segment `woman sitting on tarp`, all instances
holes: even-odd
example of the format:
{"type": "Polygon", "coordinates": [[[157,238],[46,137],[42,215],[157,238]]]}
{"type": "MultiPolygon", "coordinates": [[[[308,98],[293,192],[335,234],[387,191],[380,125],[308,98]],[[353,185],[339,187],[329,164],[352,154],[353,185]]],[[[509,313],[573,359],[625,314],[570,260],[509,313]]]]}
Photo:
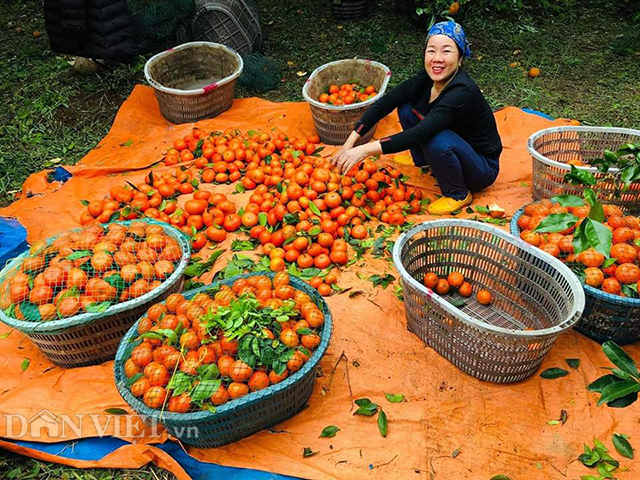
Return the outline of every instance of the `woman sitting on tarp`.
{"type": "Polygon", "coordinates": [[[466,72],[461,69],[463,57],[469,57],[471,53],[462,26],[452,21],[435,23],[429,30],[424,58],[425,70],[400,84],[372,105],[358,122],[334,161],[345,172],[370,155],[393,153],[409,149],[416,167],[430,166],[444,196],[427,206],[429,213],[437,215],[449,214],[472,202],[471,192],[479,191],[494,183],[499,171],[499,158],[502,146],[492,111],[479,88],[466,72]],[[357,140],[382,118],[391,112],[396,107],[403,132],[355,147],[357,140]]]}

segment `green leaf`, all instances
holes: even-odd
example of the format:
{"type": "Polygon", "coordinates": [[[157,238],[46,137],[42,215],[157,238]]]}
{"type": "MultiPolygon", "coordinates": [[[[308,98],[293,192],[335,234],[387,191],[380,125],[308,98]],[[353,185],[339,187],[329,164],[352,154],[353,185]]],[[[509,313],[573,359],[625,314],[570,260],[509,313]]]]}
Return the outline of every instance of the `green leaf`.
{"type": "Polygon", "coordinates": [[[602,348],[605,354],[613,364],[620,368],[623,371],[637,378],[640,378],[640,374],[634,362],[623,349],[614,342],[610,340],[602,343],[602,348]]]}
{"type": "Polygon", "coordinates": [[[372,416],[376,413],[378,409],[378,405],[372,402],[367,398],[363,398],[355,400],[356,406],[357,404],[359,408],[354,412],[354,415],[372,416]]]}
{"type": "Polygon", "coordinates": [[[21,363],[21,371],[23,371],[23,372],[29,367],[30,363],[30,359],[25,357],[21,363]]]}
{"type": "Polygon", "coordinates": [[[307,328],[302,328],[300,329],[299,329],[295,332],[299,335],[309,335],[313,334],[313,331],[311,329],[307,328]]]}
{"type": "Polygon", "coordinates": [[[303,458],[306,458],[314,455],[319,452],[315,451],[312,451],[311,448],[307,447],[304,447],[303,452],[303,458]]]}
{"type": "Polygon", "coordinates": [[[133,143],[134,142],[130,139],[125,142],[119,145],[121,146],[128,147],[132,145],[133,143]]]}
{"type": "Polygon", "coordinates": [[[117,289],[118,292],[120,292],[126,288],[126,285],[120,274],[116,273],[117,274],[110,275],[107,277],[103,279],[112,286],[117,289]]]}
{"type": "Polygon", "coordinates": [[[373,286],[381,286],[385,290],[389,284],[395,281],[395,277],[391,274],[386,274],[383,276],[376,274],[369,276],[369,281],[373,282],[373,286]]]}
{"type": "Polygon", "coordinates": [[[600,398],[597,403],[597,405],[601,405],[603,403],[607,403],[612,401],[640,391],[640,383],[632,380],[621,380],[605,387],[602,392],[600,398]]]}
{"type": "Polygon", "coordinates": [[[592,189],[588,188],[584,191],[585,198],[591,207],[588,217],[592,219],[599,222],[605,222],[605,217],[602,205],[597,199],[596,193],[592,189]]]}
{"type": "Polygon", "coordinates": [[[9,331],[2,334],[0,334],[0,339],[6,339],[13,331],[14,330],[9,330],[9,331]]]}
{"type": "Polygon", "coordinates": [[[585,444],[584,447],[584,453],[579,456],[578,459],[584,465],[588,467],[592,467],[596,465],[601,459],[600,455],[595,449],[593,450],[585,444]]]}
{"type": "Polygon", "coordinates": [[[578,222],[579,218],[573,214],[567,213],[562,214],[552,214],[544,218],[535,229],[535,231],[543,233],[552,232],[560,232],[568,229],[574,226],[578,222]]]}
{"type": "Polygon", "coordinates": [[[614,433],[612,440],[615,447],[619,454],[627,458],[632,459],[634,458],[634,450],[633,448],[627,439],[628,437],[623,434],[614,433]]]}
{"type": "Polygon", "coordinates": [[[129,387],[135,383],[137,381],[145,375],[141,372],[139,372],[127,380],[127,383],[129,387]]]}
{"type": "Polygon", "coordinates": [[[314,226],[307,231],[308,235],[313,237],[318,236],[321,232],[322,234],[322,228],[319,226],[314,226]]]}
{"type": "Polygon", "coordinates": [[[95,302],[90,304],[86,306],[86,311],[90,313],[101,313],[105,311],[111,306],[112,302],[110,301],[105,301],[103,302],[95,302]]]}
{"type": "Polygon", "coordinates": [[[564,180],[569,183],[573,184],[586,185],[595,185],[596,181],[595,176],[590,172],[586,170],[576,168],[574,165],[571,165],[571,171],[564,176],[564,180]]]}
{"type": "Polygon", "coordinates": [[[90,202],[84,199],[81,199],[80,202],[83,206],[88,206],[90,202]]]}
{"type": "Polygon", "coordinates": [[[191,400],[194,402],[199,403],[204,401],[210,398],[219,388],[221,384],[221,379],[209,379],[207,380],[203,380],[197,384],[193,391],[191,395],[191,400]]]}
{"type": "Polygon", "coordinates": [[[67,256],[66,259],[69,260],[74,260],[82,258],[91,256],[92,252],[88,250],[77,250],[79,251],[75,251],[67,256]]]}
{"type": "Polygon", "coordinates": [[[192,387],[193,377],[183,372],[179,371],[172,376],[167,386],[167,390],[173,390],[173,395],[177,395],[176,396],[191,390],[192,387]]]}
{"type": "Polygon", "coordinates": [[[557,203],[561,206],[566,207],[575,207],[584,205],[584,201],[581,197],[574,195],[561,195],[557,196],[551,197],[551,201],[557,203]]]}
{"type": "Polygon", "coordinates": [[[619,381],[619,378],[614,375],[608,374],[610,375],[605,375],[599,378],[587,386],[587,389],[590,391],[601,393],[605,387],[611,384],[619,381]]]}
{"type": "Polygon", "coordinates": [[[406,401],[404,395],[402,394],[393,394],[385,393],[385,396],[388,401],[392,403],[398,403],[406,401]]]}
{"type": "Polygon", "coordinates": [[[330,425],[330,426],[325,427],[322,431],[320,435],[321,438],[330,438],[335,437],[336,433],[341,430],[340,429],[340,428],[334,425],[330,425]]]}
{"type": "Polygon", "coordinates": [[[541,372],[540,377],[547,379],[554,379],[566,376],[569,372],[565,370],[560,368],[554,367],[555,368],[550,368],[545,370],[541,372]]]}
{"type": "Polygon", "coordinates": [[[264,212],[259,212],[258,217],[258,219],[259,225],[264,226],[268,225],[267,224],[267,214],[264,212]]]}
{"type": "Polygon", "coordinates": [[[125,410],[121,408],[108,408],[104,410],[105,413],[115,415],[125,415],[129,413],[125,410]]]}
{"type": "Polygon", "coordinates": [[[288,213],[283,216],[283,222],[286,224],[291,225],[295,225],[300,222],[299,221],[299,215],[296,213],[288,213]]]}
{"type": "Polygon", "coordinates": [[[255,246],[253,242],[249,240],[242,240],[234,239],[231,245],[231,250],[234,251],[249,251],[254,250],[255,246]]]}
{"type": "Polygon", "coordinates": [[[198,377],[200,380],[204,380],[217,379],[220,375],[219,369],[215,363],[203,365],[197,367],[198,377]]]}
{"type": "Polygon", "coordinates": [[[573,242],[574,250],[576,254],[592,247],[599,252],[608,257],[611,248],[612,236],[612,232],[602,224],[589,218],[585,218],[575,231],[573,242]]]}
{"type": "Polygon", "coordinates": [[[388,433],[388,424],[387,417],[385,413],[381,407],[378,412],[377,422],[379,431],[382,436],[382,437],[386,437],[388,433]]]}
{"type": "Polygon", "coordinates": [[[41,316],[39,311],[38,306],[26,300],[20,303],[20,310],[23,315],[25,320],[31,322],[37,322],[41,321],[41,316]]]}
{"type": "Polygon", "coordinates": [[[243,184],[241,183],[237,183],[236,185],[233,193],[236,194],[240,193],[244,193],[246,190],[243,184]]]}
{"type": "Polygon", "coordinates": [[[511,478],[503,474],[497,474],[499,475],[495,475],[489,480],[511,480],[511,478]]]}
{"type": "Polygon", "coordinates": [[[315,215],[320,216],[321,214],[321,212],[317,206],[312,200],[310,203],[309,201],[309,208],[315,215]]]}
{"type": "Polygon", "coordinates": [[[578,368],[580,364],[580,360],[575,358],[568,358],[570,359],[565,359],[565,361],[571,368],[576,369],[578,368]]]}
{"type": "Polygon", "coordinates": [[[603,264],[602,267],[603,269],[608,267],[616,263],[616,259],[614,258],[607,258],[603,264]]]}
{"type": "Polygon", "coordinates": [[[490,214],[488,206],[483,206],[479,205],[475,207],[475,211],[478,213],[485,214],[490,214]]]}

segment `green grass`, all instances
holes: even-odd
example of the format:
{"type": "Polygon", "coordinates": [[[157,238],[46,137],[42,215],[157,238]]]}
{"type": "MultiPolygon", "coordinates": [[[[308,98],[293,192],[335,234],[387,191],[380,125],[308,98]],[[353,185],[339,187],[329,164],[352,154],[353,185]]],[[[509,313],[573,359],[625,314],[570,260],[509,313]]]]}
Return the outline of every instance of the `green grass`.
{"type": "Polygon", "coordinates": [[[137,470],[123,469],[118,470],[112,469],[86,469],[80,470],[70,467],[34,460],[30,458],[14,455],[0,449],[0,477],[4,480],[27,480],[31,479],[38,480],[112,480],[116,478],[120,480],[173,480],[177,477],[172,474],[152,465],[137,470]]]}
{"type": "MultiPolygon", "coordinates": [[[[627,0],[615,2],[596,1],[580,2],[575,9],[552,15],[524,12],[506,17],[487,12],[462,11],[461,20],[472,43],[474,58],[465,65],[484,92],[493,108],[511,105],[536,109],[557,117],[575,118],[585,124],[640,128],[640,36],[632,22],[627,0]],[[532,66],[540,67],[542,75],[535,79],[525,78],[523,70],[532,66]],[[509,67],[511,62],[520,62],[520,67],[509,67]],[[615,55],[616,51],[626,50],[626,55],[615,55]]],[[[88,76],[75,74],[69,64],[71,58],[50,52],[39,1],[0,2],[0,205],[6,205],[29,174],[57,164],[75,164],[107,134],[118,108],[136,84],[144,82],[142,70],[147,57],[140,57],[130,65],[117,65],[88,76]],[[33,34],[34,30],[43,33],[37,39],[33,34]]],[[[278,89],[262,94],[264,98],[275,101],[300,101],[302,85],[313,69],[331,60],[353,57],[376,59],[389,66],[393,73],[390,86],[394,86],[421,68],[425,32],[411,23],[409,19],[394,12],[390,0],[379,1],[373,13],[364,20],[340,23],[332,19],[328,1],[258,0],[265,41],[264,52],[280,65],[282,81],[278,89]]],[[[163,471],[150,467],[135,472],[81,471],[2,453],[0,457],[0,478],[97,478],[144,479],[169,478],[163,471]]],[[[237,96],[253,96],[253,92],[239,87],[237,96]]]]}

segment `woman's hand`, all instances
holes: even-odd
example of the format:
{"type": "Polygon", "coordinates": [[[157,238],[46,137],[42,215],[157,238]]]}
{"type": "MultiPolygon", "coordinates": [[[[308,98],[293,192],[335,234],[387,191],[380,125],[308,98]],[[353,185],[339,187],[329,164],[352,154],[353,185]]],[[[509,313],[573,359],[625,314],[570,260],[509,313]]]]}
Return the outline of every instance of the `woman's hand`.
{"type": "Polygon", "coordinates": [[[344,173],[348,172],[351,168],[361,162],[367,155],[364,146],[359,146],[343,150],[342,150],[334,157],[333,162],[340,170],[344,173]]]}

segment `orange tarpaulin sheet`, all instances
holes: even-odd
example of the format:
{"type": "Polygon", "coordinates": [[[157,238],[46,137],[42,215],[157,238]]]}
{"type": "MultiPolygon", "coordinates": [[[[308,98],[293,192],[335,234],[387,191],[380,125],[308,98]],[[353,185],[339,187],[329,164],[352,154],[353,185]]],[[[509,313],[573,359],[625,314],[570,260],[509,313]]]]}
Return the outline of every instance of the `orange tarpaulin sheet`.
{"type": "MultiPolygon", "coordinates": [[[[479,479],[502,473],[514,479],[542,479],[573,478],[592,473],[576,460],[585,443],[593,445],[593,437],[602,440],[618,459],[610,441],[613,431],[635,436],[640,418],[636,404],[623,410],[596,406],[597,396],[587,391],[585,386],[605,372],[599,367],[610,365],[598,344],[573,331],[561,335],[541,367],[566,367],[565,358],[580,358],[581,364],[566,377],[547,381],[537,376],[515,385],[497,385],[481,382],[461,372],[406,330],[403,306],[390,289],[375,288],[355,275],[356,266],[340,274],[340,285],[364,291],[363,296],[338,295],[326,298],[335,319],[330,348],[320,363],[321,371],[307,409],[269,431],[262,431],[234,444],[214,449],[187,448],[190,454],[200,460],[309,478],[398,478],[479,479]],[[352,399],[366,396],[383,407],[389,419],[389,435],[381,438],[374,418],[352,415],[352,399]],[[326,425],[337,425],[341,429],[333,439],[318,438],[326,425]],[[388,403],[383,393],[404,393],[406,403],[388,403]],[[568,413],[566,424],[548,424],[560,418],[561,409],[568,413]],[[301,453],[306,446],[319,453],[305,459],[301,453]],[[343,352],[346,358],[334,366],[343,352]]],[[[111,362],[96,366],[66,370],[53,366],[25,336],[1,326],[0,331],[0,380],[0,438],[51,442],[102,435],[118,436],[133,441],[97,462],[68,460],[0,442],[0,446],[44,459],[78,466],[133,467],[152,461],[187,479],[186,473],[162,451],[144,443],[164,441],[166,434],[153,435],[139,423],[124,428],[130,417],[105,413],[109,408],[128,408],[115,389],[111,362]],[[24,372],[21,368],[25,357],[31,362],[24,372]]],[[[64,184],[46,182],[46,173],[33,174],[25,183],[23,198],[0,210],[0,215],[17,217],[27,228],[30,243],[78,225],[82,200],[102,199],[114,184],[139,181],[175,139],[185,135],[194,124],[171,125],[162,118],[151,89],[138,85],[121,108],[107,137],[77,165],[69,168],[74,176],[64,184]]],[[[550,121],[509,106],[495,114],[504,146],[497,184],[475,197],[474,204],[500,203],[509,215],[531,199],[531,161],[525,147],[528,135],[545,127],[573,123],[567,120],[550,121]]],[[[303,103],[274,103],[252,98],[235,100],[233,108],[214,119],[196,123],[203,130],[242,129],[281,130],[291,136],[307,136],[314,133],[309,107],[303,103]]],[[[411,167],[402,167],[430,196],[439,192],[432,178],[411,167]]],[[[380,122],[375,137],[385,136],[400,129],[395,112],[380,122]]],[[[392,269],[387,262],[369,260],[359,270],[366,275],[392,269]]],[[[627,471],[616,475],[623,479],[640,477],[640,466],[622,458],[627,471]]],[[[634,358],[640,358],[640,346],[625,347],[634,358]]],[[[249,193],[232,197],[240,207],[249,193]]],[[[232,187],[206,186],[229,193],[232,187]]]]}

